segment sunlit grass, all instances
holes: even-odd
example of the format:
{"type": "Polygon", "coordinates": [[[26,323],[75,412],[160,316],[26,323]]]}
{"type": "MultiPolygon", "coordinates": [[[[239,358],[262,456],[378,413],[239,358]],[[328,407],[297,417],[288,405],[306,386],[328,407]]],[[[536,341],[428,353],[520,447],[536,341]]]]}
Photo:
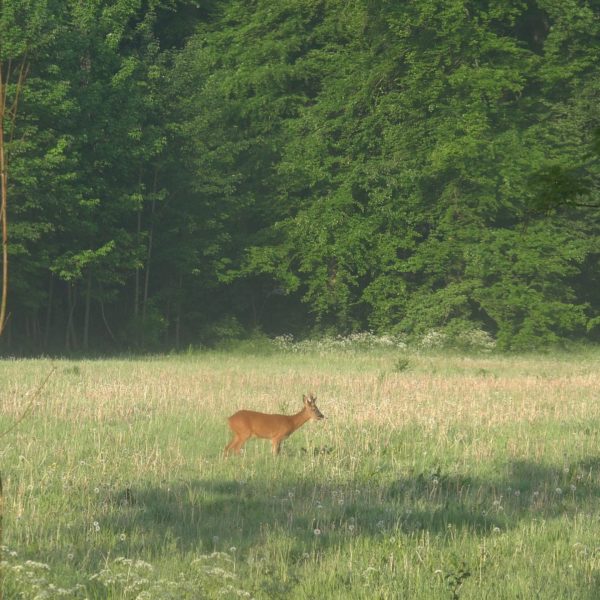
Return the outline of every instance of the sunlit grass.
{"type": "Polygon", "coordinates": [[[0,445],[5,496],[3,569],[5,597],[12,598],[184,598],[212,597],[297,598],[597,598],[600,594],[600,413],[597,353],[518,357],[420,354],[381,349],[357,352],[336,350],[301,354],[273,352],[260,355],[220,352],[126,360],[68,361],[4,361],[0,363],[1,426],[4,430],[19,417],[30,395],[54,364],[57,368],[29,416],[0,445]],[[284,443],[280,458],[272,458],[268,441],[250,440],[241,456],[224,459],[221,452],[229,439],[226,417],[240,408],[291,413],[301,409],[301,394],[314,390],[326,421],[306,424],[284,443]]]}

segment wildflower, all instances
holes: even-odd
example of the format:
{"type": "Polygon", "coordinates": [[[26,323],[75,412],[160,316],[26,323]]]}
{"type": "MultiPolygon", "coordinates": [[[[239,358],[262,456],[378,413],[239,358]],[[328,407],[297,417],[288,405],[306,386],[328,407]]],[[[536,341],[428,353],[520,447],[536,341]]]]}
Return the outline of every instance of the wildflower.
{"type": "Polygon", "coordinates": [[[355,525],[352,524],[348,525],[348,530],[351,532],[355,531],[354,530],[354,526],[355,525]]]}
{"type": "Polygon", "coordinates": [[[27,560],[24,564],[25,568],[35,569],[46,570],[50,570],[50,568],[48,564],[35,561],[31,560],[27,560]]]}
{"type": "Polygon", "coordinates": [[[119,537],[120,541],[125,541],[126,539],[126,535],[125,533],[121,533],[119,537]]]}
{"type": "Polygon", "coordinates": [[[314,535],[316,536],[320,536],[321,534],[321,530],[319,528],[315,528],[314,531],[314,535]]]}
{"type": "Polygon", "coordinates": [[[95,487],[94,491],[97,495],[98,493],[99,495],[100,491],[99,487],[95,487]]]}
{"type": "Polygon", "coordinates": [[[74,554],[73,553],[69,553],[68,555],[67,553],[67,559],[69,560],[73,560],[74,556],[74,554]]]}
{"type": "Polygon", "coordinates": [[[237,550],[238,549],[234,546],[233,546],[229,548],[229,552],[232,554],[234,554],[237,550]]]}
{"type": "Polygon", "coordinates": [[[514,494],[517,498],[518,497],[520,496],[520,492],[519,490],[515,490],[514,494]]]}
{"type": "Polygon", "coordinates": [[[100,526],[98,521],[94,521],[93,523],[93,527],[96,532],[99,532],[100,530],[100,526]]]}
{"type": "Polygon", "coordinates": [[[555,490],[555,493],[560,496],[563,492],[561,488],[559,487],[558,486],[555,490]]]}
{"type": "Polygon", "coordinates": [[[570,490],[573,494],[575,492],[577,488],[576,487],[574,484],[571,484],[570,486],[570,490]]]}
{"type": "Polygon", "coordinates": [[[493,529],[493,533],[496,533],[497,534],[501,532],[500,528],[496,526],[493,529]]]}

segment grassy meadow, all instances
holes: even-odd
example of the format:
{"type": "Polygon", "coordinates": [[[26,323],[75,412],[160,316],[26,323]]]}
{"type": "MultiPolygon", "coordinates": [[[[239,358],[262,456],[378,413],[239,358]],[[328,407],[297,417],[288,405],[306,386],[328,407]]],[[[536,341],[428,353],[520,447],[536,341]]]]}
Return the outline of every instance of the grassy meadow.
{"type": "Polygon", "coordinates": [[[208,352],[186,355],[113,360],[0,360],[0,425],[3,432],[17,420],[37,387],[54,365],[55,371],[24,421],[0,439],[0,451],[4,493],[2,572],[4,598],[171,599],[221,598],[292,599],[595,599],[600,597],[600,373],[597,353],[514,356],[419,353],[389,349],[357,351],[339,349],[308,352],[208,352]],[[223,458],[222,451],[230,437],[225,418],[240,408],[289,413],[300,411],[302,394],[313,390],[326,420],[305,425],[284,443],[280,457],[272,457],[268,440],[250,440],[239,457],[223,458]]]}

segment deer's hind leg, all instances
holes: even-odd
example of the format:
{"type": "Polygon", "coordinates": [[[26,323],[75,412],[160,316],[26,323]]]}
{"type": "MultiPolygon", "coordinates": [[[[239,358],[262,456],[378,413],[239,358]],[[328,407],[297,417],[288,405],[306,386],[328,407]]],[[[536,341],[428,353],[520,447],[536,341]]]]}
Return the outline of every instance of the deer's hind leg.
{"type": "Polygon", "coordinates": [[[233,438],[225,448],[224,450],[225,454],[229,454],[233,452],[238,455],[242,447],[251,436],[251,432],[238,432],[236,431],[233,438]]]}

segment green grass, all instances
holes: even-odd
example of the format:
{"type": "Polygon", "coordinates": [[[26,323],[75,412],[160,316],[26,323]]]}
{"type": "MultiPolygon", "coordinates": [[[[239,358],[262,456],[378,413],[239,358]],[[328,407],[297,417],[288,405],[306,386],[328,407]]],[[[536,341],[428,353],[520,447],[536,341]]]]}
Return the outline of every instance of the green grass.
{"type": "Polygon", "coordinates": [[[217,352],[143,359],[81,361],[15,360],[0,362],[1,430],[7,429],[20,415],[33,391],[53,366],[57,367],[31,413],[0,442],[4,497],[3,583],[5,598],[177,599],[253,597],[259,599],[349,598],[472,599],[594,599],[600,597],[600,382],[597,353],[513,357],[416,354],[376,350],[363,352],[271,353],[255,356],[249,353],[217,352]],[[314,390],[326,421],[307,424],[284,443],[280,458],[272,458],[268,441],[251,440],[240,457],[223,458],[222,450],[229,438],[225,417],[242,407],[271,412],[295,412],[301,408],[301,394],[314,390]]]}

